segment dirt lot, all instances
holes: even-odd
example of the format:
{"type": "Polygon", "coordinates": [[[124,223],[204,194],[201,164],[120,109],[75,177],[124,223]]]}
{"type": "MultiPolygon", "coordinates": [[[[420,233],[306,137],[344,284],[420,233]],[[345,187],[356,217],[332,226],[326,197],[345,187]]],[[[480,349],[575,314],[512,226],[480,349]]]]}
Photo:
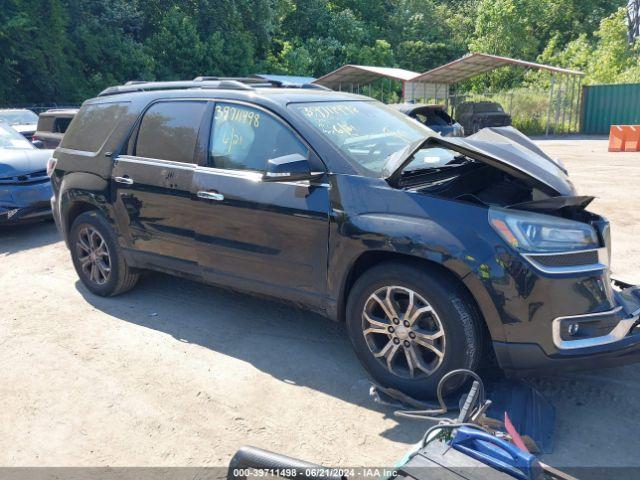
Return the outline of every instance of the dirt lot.
{"type": "MultiPolygon", "coordinates": [[[[148,276],[129,294],[110,300],[91,296],[78,282],[67,252],[52,223],[0,231],[0,429],[0,465],[25,466],[224,466],[236,448],[247,443],[322,463],[347,466],[391,464],[429,425],[400,421],[374,405],[368,398],[368,383],[351,350],[342,327],[320,317],[281,305],[162,275],[148,276]]],[[[640,465],[636,416],[640,406],[640,365],[533,380],[557,407],[556,451],[544,460],[557,465],[640,465]]],[[[599,196],[592,209],[608,216],[613,224],[613,270],[620,278],[640,282],[640,196],[640,154],[608,154],[603,139],[541,140],[542,147],[565,162],[580,192],[599,196]]]]}

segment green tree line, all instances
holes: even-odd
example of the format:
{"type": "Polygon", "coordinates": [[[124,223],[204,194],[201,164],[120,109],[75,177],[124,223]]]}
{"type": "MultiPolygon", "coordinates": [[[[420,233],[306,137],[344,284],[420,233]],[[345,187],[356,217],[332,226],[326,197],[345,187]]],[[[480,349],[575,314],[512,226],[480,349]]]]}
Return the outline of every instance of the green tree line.
{"type": "MultiPolygon", "coordinates": [[[[259,72],[319,76],[347,63],[399,67],[422,72],[474,50],[583,69],[591,82],[640,81],[638,49],[627,42],[623,0],[193,0],[0,0],[0,103],[39,102],[76,102],[92,96],[107,86],[134,79],[151,80],[189,79],[199,75],[240,76],[259,72]]],[[[463,85],[463,89],[501,88],[544,79],[508,69],[489,74],[463,85]]]]}

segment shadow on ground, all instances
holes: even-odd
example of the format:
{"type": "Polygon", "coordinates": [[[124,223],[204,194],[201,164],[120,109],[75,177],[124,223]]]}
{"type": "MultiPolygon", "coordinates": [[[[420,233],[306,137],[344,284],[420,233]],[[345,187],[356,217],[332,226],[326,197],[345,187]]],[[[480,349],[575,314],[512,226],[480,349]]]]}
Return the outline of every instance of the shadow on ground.
{"type": "MultiPolygon", "coordinates": [[[[369,396],[370,384],[352,349],[343,324],[338,324],[319,315],[302,310],[290,305],[206,285],[162,274],[150,274],[142,278],[134,290],[116,298],[102,298],[90,293],[78,280],[75,287],[91,305],[109,315],[169,334],[180,341],[197,344],[243,361],[281,381],[313,389],[357,405],[393,416],[393,412],[373,402],[369,396]]],[[[428,424],[393,417],[399,423],[382,433],[385,438],[404,443],[414,443],[420,438],[428,424]]]]}
{"type": "MultiPolygon", "coordinates": [[[[280,303],[161,274],[150,274],[131,292],[116,298],[101,298],[89,293],[79,281],[75,287],[92,306],[114,317],[169,334],[180,341],[197,344],[243,361],[281,381],[310,388],[363,407],[384,413],[395,420],[394,426],[379,434],[386,438],[407,444],[416,442],[431,423],[406,420],[394,417],[392,411],[374,403],[368,394],[370,384],[351,347],[344,327],[320,316],[280,303]]],[[[529,379],[556,407],[555,453],[543,457],[555,466],[580,465],[628,465],[638,445],[635,422],[624,422],[622,418],[636,418],[635,403],[627,401],[640,393],[640,372],[636,366],[584,373],[566,373],[558,377],[537,377],[529,379]]]]}
{"type": "Polygon", "coordinates": [[[13,225],[11,226],[0,226],[0,255],[5,254],[11,255],[18,252],[41,247],[61,241],[61,237],[53,221],[52,220],[43,222],[13,225]]]}

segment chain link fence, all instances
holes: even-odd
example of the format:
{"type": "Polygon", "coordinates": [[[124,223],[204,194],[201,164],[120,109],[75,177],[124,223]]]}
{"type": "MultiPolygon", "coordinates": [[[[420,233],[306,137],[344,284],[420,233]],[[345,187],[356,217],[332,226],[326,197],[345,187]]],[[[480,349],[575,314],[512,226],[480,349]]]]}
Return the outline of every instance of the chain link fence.
{"type": "Polygon", "coordinates": [[[505,112],[511,116],[513,126],[528,135],[543,135],[547,134],[560,135],[579,132],[580,102],[580,90],[565,83],[556,86],[556,88],[548,90],[516,89],[508,91],[477,93],[453,94],[449,96],[447,104],[450,114],[455,118],[457,106],[465,102],[490,101],[500,104],[505,112]]]}

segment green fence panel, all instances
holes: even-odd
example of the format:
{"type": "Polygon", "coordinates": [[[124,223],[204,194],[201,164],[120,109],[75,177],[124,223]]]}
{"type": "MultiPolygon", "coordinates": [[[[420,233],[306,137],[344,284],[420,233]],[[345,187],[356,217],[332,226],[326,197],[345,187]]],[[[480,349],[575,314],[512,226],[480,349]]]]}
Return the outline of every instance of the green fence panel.
{"type": "Polygon", "coordinates": [[[640,84],[616,84],[614,85],[595,85],[583,87],[581,126],[580,131],[584,134],[608,134],[611,125],[640,125],[640,84]]]}

